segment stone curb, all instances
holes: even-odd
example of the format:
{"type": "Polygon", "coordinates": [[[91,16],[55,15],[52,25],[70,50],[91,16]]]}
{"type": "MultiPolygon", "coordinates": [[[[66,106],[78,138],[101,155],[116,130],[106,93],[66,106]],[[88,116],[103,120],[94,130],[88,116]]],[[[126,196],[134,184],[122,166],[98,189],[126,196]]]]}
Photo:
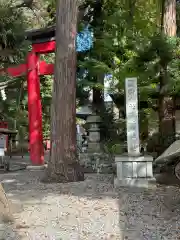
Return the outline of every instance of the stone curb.
{"type": "Polygon", "coordinates": [[[47,164],[43,165],[39,165],[41,166],[37,165],[38,166],[34,165],[29,165],[25,168],[28,170],[43,170],[47,168],[47,164]]]}

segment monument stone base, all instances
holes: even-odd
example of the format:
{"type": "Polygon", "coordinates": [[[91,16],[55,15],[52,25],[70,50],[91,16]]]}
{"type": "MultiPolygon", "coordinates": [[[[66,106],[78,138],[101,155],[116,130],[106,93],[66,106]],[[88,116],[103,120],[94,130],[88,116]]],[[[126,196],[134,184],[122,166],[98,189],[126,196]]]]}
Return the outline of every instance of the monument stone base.
{"type": "Polygon", "coordinates": [[[123,186],[126,187],[148,187],[154,183],[155,183],[155,179],[153,176],[153,169],[152,165],[153,161],[153,157],[147,155],[143,156],[136,156],[122,155],[118,155],[120,156],[115,156],[116,172],[116,176],[114,180],[114,186],[117,187],[123,186]]]}

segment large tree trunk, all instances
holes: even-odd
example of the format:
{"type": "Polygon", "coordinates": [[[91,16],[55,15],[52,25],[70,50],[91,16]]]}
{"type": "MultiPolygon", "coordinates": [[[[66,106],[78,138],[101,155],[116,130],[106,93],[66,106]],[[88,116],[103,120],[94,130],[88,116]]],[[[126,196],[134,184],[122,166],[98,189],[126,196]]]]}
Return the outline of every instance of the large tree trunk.
{"type": "MultiPolygon", "coordinates": [[[[159,154],[160,154],[170,145],[174,142],[175,138],[176,127],[175,126],[175,102],[173,98],[173,97],[168,96],[167,92],[166,91],[166,87],[168,83],[167,68],[167,66],[162,66],[161,68],[160,83],[160,87],[159,108],[159,127],[160,137],[161,141],[160,142],[161,146],[159,154]]],[[[162,0],[162,13],[161,28],[163,33],[169,37],[173,37],[176,36],[176,0],[162,0]]]]}
{"type": "Polygon", "coordinates": [[[55,77],[53,85],[51,112],[51,148],[50,159],[48,163],[47,176],[47,181],[66,182],[84,180],[84,175],[77,160],[76,149],[76,55],[75,42],[77,22],[77,13],[78,9],[77,0],[58,0],[56,7],[56,47],[55,70],[55,77]]]}

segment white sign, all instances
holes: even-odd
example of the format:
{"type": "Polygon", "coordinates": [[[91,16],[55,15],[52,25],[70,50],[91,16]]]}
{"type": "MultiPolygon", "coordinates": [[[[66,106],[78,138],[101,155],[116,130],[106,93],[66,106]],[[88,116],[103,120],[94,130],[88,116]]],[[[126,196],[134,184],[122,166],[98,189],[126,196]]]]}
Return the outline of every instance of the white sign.
{"type": "Polygon", "coordinates": [[[126,117],[127,133],[127,137],[128,153],[133,155],[135,154],[139,154],[140,151],[139,146],[139,130],[138,111],[138,102],[137,83],[137,78],[126,78],[125,82],[126,102],[126,117]]]}
{"type": "Polygon", "coordinates": [[[6,136],[2,134],[1,136],[0,134],[0,156],[4,156],[4,154],[6,146],[6,136]]]}

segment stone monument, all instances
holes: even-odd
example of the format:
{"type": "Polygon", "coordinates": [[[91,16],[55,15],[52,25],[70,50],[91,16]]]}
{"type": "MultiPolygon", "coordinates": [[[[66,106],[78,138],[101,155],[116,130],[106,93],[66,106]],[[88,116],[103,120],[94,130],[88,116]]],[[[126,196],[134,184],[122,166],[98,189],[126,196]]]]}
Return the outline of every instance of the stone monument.
{"type": "Polygon", "coordinates": [[[151,156],[145,156],[140,154],[139,128],[138,111],[138,101],[137,82],[137,78],[126,78],[125,83],[126,105],[126,115],[127,137],[127,143],[128,153],[121,155],[115,155],[115,162],[117,171],[117,175],[114,182],[115,186],[134,186],[147,187],[150,180],[154,180],[153,175],[152,167],[153,157],[151,156]]]}

